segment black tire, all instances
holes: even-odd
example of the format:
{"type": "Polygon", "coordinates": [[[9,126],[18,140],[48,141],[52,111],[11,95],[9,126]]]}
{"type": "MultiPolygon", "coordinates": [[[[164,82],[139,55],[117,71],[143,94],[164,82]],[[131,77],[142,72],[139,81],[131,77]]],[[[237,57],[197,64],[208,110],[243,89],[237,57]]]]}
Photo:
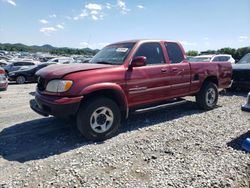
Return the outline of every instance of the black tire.
{"type": "Polygon", "coordinates": [[[205,82],[202,87],[198,94],[196,96],[196,101],[198,105],[201,109],[208,110],[210,110],[216,107],[218,100],[218,90],[217,85],[211,82],[205,82]]]}
{"type": "Polygon", "coordinates": [[[16,83],[19,84],[24,84],[26,82],[26,78],[24,76],[20,75],[21,76],[17,76],[16,79],[16,83]]]}
{"type": "Polygon", "coordinates": [[[112,100],[108,98],[103,97],[99,97],[101,98],[92,99],[87,102],[82,104],[79,111],[77,115],[77,127],[81,133],[86,139],[94,141],[102,141],[112,137],[117,134],[118,130],[120,126],[121,118],[121,113],[119,108],[117,104],[112,100]],[[108,129],[103,132],[101,125],[103,126],[103,125],[108,129]],[[108,117],[108,118],[112,117],[110,121],[106,118],[108,117]],[[97,125],[96,129],[92,127],[97,125]],[[103,112],[106,111],[105,113],[100,113],[103,112]]]}

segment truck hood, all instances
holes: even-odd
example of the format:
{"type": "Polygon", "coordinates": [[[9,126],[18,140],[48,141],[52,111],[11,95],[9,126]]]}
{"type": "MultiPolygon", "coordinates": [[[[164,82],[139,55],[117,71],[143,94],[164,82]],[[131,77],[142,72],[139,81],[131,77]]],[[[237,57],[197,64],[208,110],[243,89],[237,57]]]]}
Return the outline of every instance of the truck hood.
{"type": "Polygon", "coordinates": [[[250,70],[250,63],[246,63],[248,64],[235,64],[231,67],[233,67],[233,70],[250,70]]]}
{"type": "Polygon", "coordinates": [[[97,64],[93,64],[88,63],[84,64],[73,64],[65,65],[61,64],[51,65],[44,68],[43,68],[36,73],[37,76],[40,76],[47,79],[52,79],[61,78],[66,75],[71,73],[83,71],[98,69],[106,68],[114,66],[115,65],[97,64]]]}

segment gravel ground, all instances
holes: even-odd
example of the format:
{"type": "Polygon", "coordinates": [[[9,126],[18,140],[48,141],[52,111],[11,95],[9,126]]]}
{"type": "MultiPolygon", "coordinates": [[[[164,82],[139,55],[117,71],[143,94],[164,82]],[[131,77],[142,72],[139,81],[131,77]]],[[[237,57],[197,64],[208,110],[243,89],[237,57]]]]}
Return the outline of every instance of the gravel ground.
{"type": "Polygon", "coordinates": [[[244,138],[250,137],[250,114],[243,116],[239,106],[245,102],[246,92],[230,93],[220,96],[217,109],[206,112],[198,109],[192,98],[188,98],[189,102],[181,106],[133,116],[125,123],[119,135],[102,143],[87,142],[70,122],[59,120],[52,117],[45,118],[34,113],[29,107],[29,100],[34,97],[35,84],[27,84],[23,85],[10,85],[7,91],[0,92],[0,187],[105,187],[206,187],[238,187],[250,188],[250,154],[242,150],[240,146],[244,138]]]}

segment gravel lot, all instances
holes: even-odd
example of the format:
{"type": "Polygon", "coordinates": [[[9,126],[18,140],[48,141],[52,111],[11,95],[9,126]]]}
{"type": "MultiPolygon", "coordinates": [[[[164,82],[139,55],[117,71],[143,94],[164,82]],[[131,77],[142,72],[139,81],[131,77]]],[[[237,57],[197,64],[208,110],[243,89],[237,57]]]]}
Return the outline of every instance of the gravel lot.
{"type": "Polygon", "coordinates": [[[250,187],[250,154],[242,150],[240,146],[243,139],[250,136],[250,114],[243,117],[239,106],[245,102],[246,92],[228,93],[220,96],[217,109],[206,112],[198,109],[192,98],[188,98],[189,102],[181,106],[138,115],[131,116],[122,129],[119,135],[102,143],[94,143],[85,141],[71,123],[51,117],[45,118],[34,113],[29,107],[29,100],[34,97],[35,84],[27,84],[23,85],[10,85],[7,91],[0,92],[0,187],[105,187],[206,187],[250,187]]]}

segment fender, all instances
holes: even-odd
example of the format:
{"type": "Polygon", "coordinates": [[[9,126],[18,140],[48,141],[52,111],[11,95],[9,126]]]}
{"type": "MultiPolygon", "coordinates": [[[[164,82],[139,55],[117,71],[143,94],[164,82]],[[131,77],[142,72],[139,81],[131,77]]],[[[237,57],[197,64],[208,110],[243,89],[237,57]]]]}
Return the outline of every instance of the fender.
{"type": "Polygon", "coordinates": [[[85,95],[91,94],[91,93],[103,90],[111,90],[116,92],[122,99],[123,104],[124,102],[124,106],[126,114],[126,118],[128,117],[129,111],[127,98],[121,86],[115,83],[106,82],[104,83],[98,83],[91,85],[90,85],[86,87],[82,90],[81,90],[80,94],[84,96],[85,95]]]}

